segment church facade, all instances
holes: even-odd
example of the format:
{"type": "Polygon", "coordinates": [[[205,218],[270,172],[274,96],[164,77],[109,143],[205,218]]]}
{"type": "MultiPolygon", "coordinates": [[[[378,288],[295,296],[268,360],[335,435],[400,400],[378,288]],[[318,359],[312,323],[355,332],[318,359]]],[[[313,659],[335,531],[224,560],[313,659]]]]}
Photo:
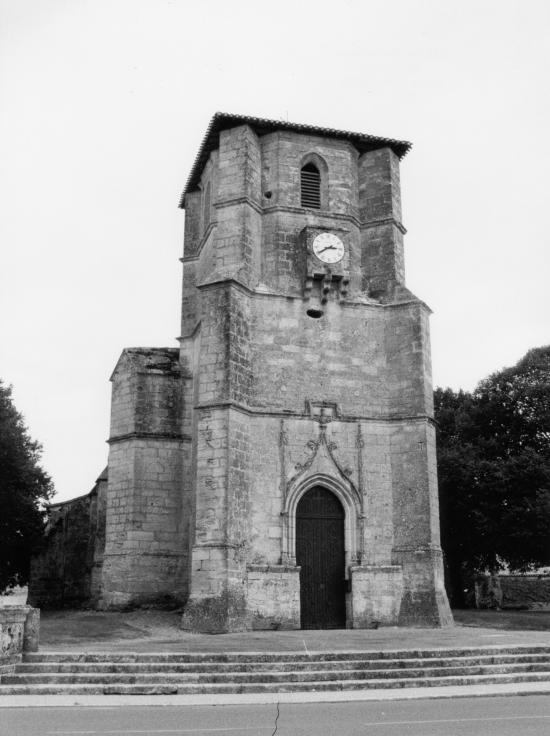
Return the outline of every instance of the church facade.
{"type": "Polygon", "coordinates": [[[366,628],[381,625],[446,625],[452,621],[444,586],[440,543],[429,337],[429,308],[405,287],[399,163],[411,145],[406,142],[263,119],[217,114],[210,123],[182,196],[185,220],[180,348],[125,349],[112,375],[112,410],[100,566],[95,559],[93,604],[106,609],[153,602],[167,596],[184,603],[183,628],[211,632],[288,628],[366,628]]]}

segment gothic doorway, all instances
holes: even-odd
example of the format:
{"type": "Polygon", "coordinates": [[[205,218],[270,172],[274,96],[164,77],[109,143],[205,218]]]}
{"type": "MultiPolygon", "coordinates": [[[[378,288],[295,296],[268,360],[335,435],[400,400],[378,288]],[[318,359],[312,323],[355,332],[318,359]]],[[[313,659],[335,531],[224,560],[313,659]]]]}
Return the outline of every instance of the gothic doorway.
{"type": "Polygon", "coordinates": [[[315,486],[301,497],[296,510],[296,564],[301,566],[300,581],[301,627],[305,629],[345,628],[345,533],[344,529],[345,515],[342,505],[334,493],[320,486],[315,486]]]}

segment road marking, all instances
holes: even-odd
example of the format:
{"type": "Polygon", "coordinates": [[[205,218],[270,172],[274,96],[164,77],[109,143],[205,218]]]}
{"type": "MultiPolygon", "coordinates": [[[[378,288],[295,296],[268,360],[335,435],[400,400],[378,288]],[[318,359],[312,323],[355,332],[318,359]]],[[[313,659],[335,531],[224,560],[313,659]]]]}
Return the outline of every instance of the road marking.
{"type": "Polygon", "coordinates": [[[305,639],[302,639],[306,653],[309,657],[309,652],[306,644],[305,639]]]}
{"type": "Polygon", "coordinates": [[[494,721],[526,720],[549,719],[550,715],[540,715],[536,716],[498,716],[492,717],[470,718],[441,719],[425,720],[390,721],[380,722],[368,722],[362,723],[362,725],[371,726],[383,726],[424,724],[451,723],[471,722],[494,721]]]}
{"type": "Polygon", "coordinates": [[[206,733],[235,731],[270,730],[272,726],[266,726],[246,727],[241,727],[204,728],[182,729],[156,729],[138,730],[134,729],[126,730],[85,730],[53,731],[47,732],[47,736],[56,736],[60,734],[93,734],[170,734],[193,733],[206,733]]]}

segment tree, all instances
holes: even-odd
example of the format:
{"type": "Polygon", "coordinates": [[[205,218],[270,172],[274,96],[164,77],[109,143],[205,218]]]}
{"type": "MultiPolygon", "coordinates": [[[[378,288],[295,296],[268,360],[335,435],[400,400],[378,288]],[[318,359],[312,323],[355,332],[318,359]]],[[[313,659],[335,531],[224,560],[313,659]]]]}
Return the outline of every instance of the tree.
{"type": "Polygon", "coordinates": [[[494,373],[480,383],[472,393],[439,389],[435,391],[435,414],[438,425],[438,464],[442,542],[451,597],[455,605],[463,604],[462,593],[466,580],[478,571],[495,571],[507,565],[514,569],[523,570],[550,563],[550,346],[530,350],[516,366],[494,373]]]}
{"type": "Polygon", "coordinates": [[[14,584],[23,584],[28,581],[31,555],[41,542],[44,524],[44,504],[53,494],[53,486],[50,478],[39,465],[42,449],[39,443],[31,439],[22,417],[13,404],[11,387],[4,385],[0,380],[0,591],[14,584]]]}

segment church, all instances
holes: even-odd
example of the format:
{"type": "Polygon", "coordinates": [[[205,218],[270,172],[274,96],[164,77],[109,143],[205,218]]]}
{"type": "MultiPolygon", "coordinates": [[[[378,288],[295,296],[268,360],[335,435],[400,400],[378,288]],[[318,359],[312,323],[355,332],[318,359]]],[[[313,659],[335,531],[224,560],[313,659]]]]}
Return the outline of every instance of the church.
{"type": "Polygon", "coordinates": [[[264,629],[370,628],[384,625],[441,626],[453,623],[444,587],[440,542],[428,307],[405,286],[399,164],[410,148],[409,142],[288,122],[217,113],[210,121],[179,202],[185,213],[180,347],[124,349],[112,375],[112,402],[108,467],[89,495],[50,507],[46,546],[33,562],[31,601],[39,606],[87,604],[104,610],[170,601],[182,606],[182,628],[194,631],[225,632],[264,629]]]}

